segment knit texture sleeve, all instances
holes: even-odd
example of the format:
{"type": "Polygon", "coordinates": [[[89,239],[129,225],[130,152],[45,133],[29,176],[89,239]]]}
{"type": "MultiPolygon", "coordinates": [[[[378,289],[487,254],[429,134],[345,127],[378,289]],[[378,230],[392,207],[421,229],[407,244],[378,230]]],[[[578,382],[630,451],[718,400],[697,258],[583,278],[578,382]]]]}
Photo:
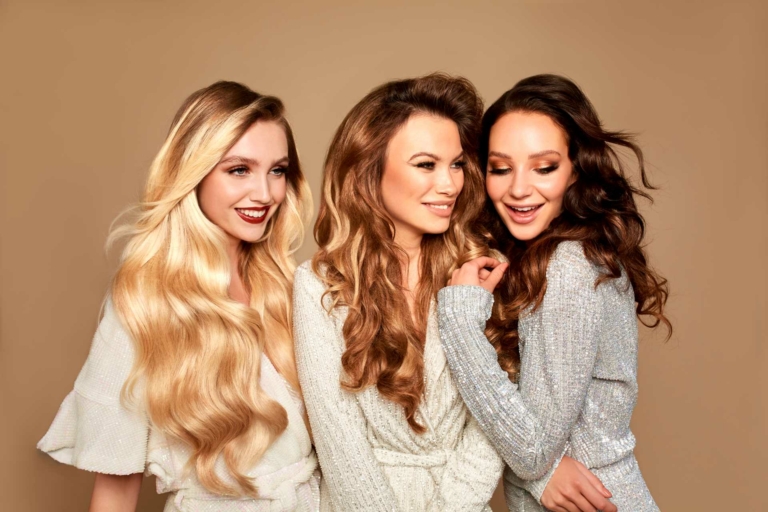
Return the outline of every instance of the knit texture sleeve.
{"type": "Polygon", "coordinates": [[[122,326],[110,302],[105,307],[105,314],[93,339],[89,355],[75,382],[74,388],[64,400],[50,428],[37,445],[38,449],[48,454],[57,461],[90,471],[107,474],[124,475],[144,472],[146,462],[149,427],[144,411],[125,407],[120,400],[121,390],[131,370],[134,358],[132,341],[122,326]]]}
{"type": "MultiPolygon", "coordinates": [[[[525,480],[536,480],[551,476],[552,469],[564,452],[571,431],[583,407],[591,379],[597,351],[597,333],[600,303],[594,284],[596,275],[578,244],[561,244],[550,262],[547,272],[547,289],[542,305],[527,320],[525,347],[521,353],[520,386],[509,381],[506,373],[499,367],[495,351],[484,335],[485,324],[490,315],[493,296],[478,286],[451,286],[440,291],[438,308],[441,336],[449,365],[456,378],[465,402],[506,462],[517,476],[525,480]]],[[[547,482],[539,482],[535,489],[537,499],[547,482]]]]}
{"type": "Polygon", "coordinates": [[[341,359],[344,341],[333,320],[322,304],[324,286],[308,265],[304,264],[297,269],[294,280],[294,332],[297,367],[319,461],[333,510],[346,511],[393,511],[396,506],[395,494],[378,462],[366,437],[367,422],[353,394],[341,389],[342,370],[341,359]]]}

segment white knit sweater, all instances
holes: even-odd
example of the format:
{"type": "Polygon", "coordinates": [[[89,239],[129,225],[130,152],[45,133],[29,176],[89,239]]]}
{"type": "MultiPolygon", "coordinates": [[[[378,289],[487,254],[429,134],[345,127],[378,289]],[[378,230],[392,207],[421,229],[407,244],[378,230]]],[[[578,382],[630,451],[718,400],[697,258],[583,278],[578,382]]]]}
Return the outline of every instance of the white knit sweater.
{"type": "MultiPolygon", "coordinates": [[[[259,490],[261,499],[239,499],[212,494],[201,485],[194,474],[184,471],[190,455],[188,447],[169,438],[151,427],[143,409],[127,409],[120,401],[120,393],[134,362],[133,344],[109,301],[104,316],[94,337],[89,355],[71,391],[64,400],[48,432],[38,444],[38,448],[60,462],[98,473],[124,475],[146,472],[157,476],[157,492],[172,492],[166,503],[165,512],[285,512],[290,511],[313,512],[319,508],[319,476],[316,470],[317,462],[302,415],[301,400],[274,368],[266,356],[262,355],[260,384],[267,394],[282,405],[288,413],[289,426],[248,473],[259,490]]],[[[229,482],[223,460],[218,460],[216,472],[229,482]]]]}
{"type": "Polygon", "coordinates": [[[294,327],[298,370],[323,476],[321,484],[321,511],[490,511],[488,504],[503,469],[502,461],[464,405],[450,372],[440,343],[434,307],[429,318],[424,356],[426,388],[416,419],[428,428],[425,434],[417,434],[408,425],[402,407],[381,397],[374,385],[357,394],[341,390],[342,371],[341,358],[345,345],[342,330],[347,308],[339,308],[328,315],[321,300],[325,287],[307,262],[296,270],[294,286],[294,327]]]}

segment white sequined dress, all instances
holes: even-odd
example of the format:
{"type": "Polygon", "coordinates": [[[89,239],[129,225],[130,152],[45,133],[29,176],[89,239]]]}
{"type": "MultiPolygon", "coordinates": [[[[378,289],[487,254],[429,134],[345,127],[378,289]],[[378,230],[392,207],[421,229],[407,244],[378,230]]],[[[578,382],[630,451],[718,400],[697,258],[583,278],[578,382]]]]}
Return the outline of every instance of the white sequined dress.
{"type": "Polygon", "coordinates": [[[633,453],[635,438],[630,429],[630,419],[637,400],[637,323],[633,290],[626,274],[594,287],[601,270],[589,262],[579,242],[561,242],[552,256],[547,269],[547,286],[543,302],[535,312],[523,314],[519,322],[521,366],[518,384],[512,383],[498,364],[496,352],[483,333],[494,300],[491,294],[479,286],[449,286],[438,293],[440,333],[448,361],[467,405],[508,465],[505,475],[505,492],[510,512],[538,512],[544,510],[539,502],[546,485],[564,454],[584,463],[613,494],[612,500],[621,512],[654,512],[658,509],[643,479],[633,453]]]}
{"type": "MultiPolygon", "coordinates": [[[[121,389],[129,374],[134,360],[133,344],[109,301],[101,322],[94,337],[89,355],[74,385],[74,389],[64,400],[49,430],[38,444],[38,448],[60,462],[93,472],[116,475],[126,475],[145,472],[156,476],[158,493],[171,493],[166,503],[165,512],[316,512],[319,507],[319,476],[316,459],[302,415],[303,406],[299,397],[275,369],[267,357],[262,355],[260,383],[265,392],[285,408],[289,419],[288,427],[247,474],[252,478],[260,493],[260,499],[240,499],[213,494],[202,487],[195,475],[185,471],[190,452],[186,446],[169,438],[151,427],[144,412],[139,408],[125,407],[120,398],[121,389]]],[[[215,469],[225,481],[229,481],[223,460],[219,460],[215,469]]]]}
{"type": "Polygon", "coordinates": [[[341,389],[342,373],[341,357],[345,347],[342,328],[346,314],[346,307],[326,312],[330,297],[323,298],[324,286],[307,261],[296,271],[294,283],[294,328],[298,370],[323,477],[321,484],[321,510],[346,512],[379,511],[490,511],[488,503],[502,473],[503,462],[465,406],[449,370],[440,344],[434,307],[429,317],[424,355],[426,389],[416,417],[428,430],[423,434],[417,434],[408,426],[402,406],[383,398],[374,385],[356,394],[341,389]]]}

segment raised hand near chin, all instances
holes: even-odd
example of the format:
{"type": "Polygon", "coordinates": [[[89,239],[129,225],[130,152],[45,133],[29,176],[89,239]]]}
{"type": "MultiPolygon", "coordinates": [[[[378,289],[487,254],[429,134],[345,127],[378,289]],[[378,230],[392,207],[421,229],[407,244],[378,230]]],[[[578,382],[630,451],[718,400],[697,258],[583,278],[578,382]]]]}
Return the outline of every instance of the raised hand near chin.
{"type": "Polygon", "coordinates": [[[489,257],[480,257],[467,262],[453,272],[451,278],[448,282],[447,286],[464,285],[473,285],[480,286],[492,293],[502,278],[504,273],[508,267],[508,263],[489,257]]]}

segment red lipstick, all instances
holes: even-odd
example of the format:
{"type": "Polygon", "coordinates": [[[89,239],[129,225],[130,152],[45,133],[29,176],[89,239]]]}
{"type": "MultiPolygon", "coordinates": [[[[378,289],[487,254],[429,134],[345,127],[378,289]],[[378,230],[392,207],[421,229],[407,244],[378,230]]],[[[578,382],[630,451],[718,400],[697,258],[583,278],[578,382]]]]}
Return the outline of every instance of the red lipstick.
{"type": "Polygon", "coordinates": [[[236,212],[237,212],[241,219],[250,224],[259,224],[264,222],[267,218],[267,214],[269,210],[270,206],[263,207],[257,207],[239,208],[235,208],[236,212]]]}

